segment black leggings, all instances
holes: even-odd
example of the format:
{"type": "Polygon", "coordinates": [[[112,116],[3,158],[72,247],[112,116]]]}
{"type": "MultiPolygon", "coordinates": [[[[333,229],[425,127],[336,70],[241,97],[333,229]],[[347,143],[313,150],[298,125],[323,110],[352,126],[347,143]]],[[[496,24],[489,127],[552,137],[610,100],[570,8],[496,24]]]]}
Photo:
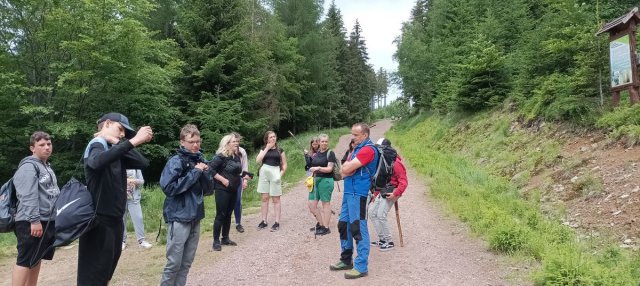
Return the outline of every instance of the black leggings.
{"type": "Polygon", "coordinates": [[[237,191],[220,190],[216,190],[215,193],[216,210],[216,214],[214,222],[213,233],[214,241],[219,241],[221,232],[222,232],[222,237],[227,239],[229,238],[229,234],[231,222],[231,214],[232,214],[237,196],[237,191]]]}

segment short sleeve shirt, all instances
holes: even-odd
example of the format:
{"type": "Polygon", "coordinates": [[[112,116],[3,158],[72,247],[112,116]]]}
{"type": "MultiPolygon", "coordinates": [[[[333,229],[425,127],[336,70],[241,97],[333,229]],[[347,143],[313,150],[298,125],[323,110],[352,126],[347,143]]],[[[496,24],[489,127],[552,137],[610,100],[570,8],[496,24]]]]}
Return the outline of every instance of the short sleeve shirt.
{"type": "Polygon", "coordinates": [[[356,158],[361,162],[362,166],[365,166],[370,163],[375,159],[375,152],[372,146],[365,146],[360,149],[360,151],[356,154],[356,158]]]}
{"type": "MultiPolygon", "coordinates": [[[[311,162],[311,167],[327,167],[329,162],[336,163],[336,157],[334,152],[329,150],[328,150],[324,152],[320,152],[316,153],[311,162]],[[326,153],[329,152],[329,154],[326,153]]],[[[329,178],[333,177],[333,173],[331,172],[328,173],[316,172],[316,176],[319,177],[329,178]]]]}

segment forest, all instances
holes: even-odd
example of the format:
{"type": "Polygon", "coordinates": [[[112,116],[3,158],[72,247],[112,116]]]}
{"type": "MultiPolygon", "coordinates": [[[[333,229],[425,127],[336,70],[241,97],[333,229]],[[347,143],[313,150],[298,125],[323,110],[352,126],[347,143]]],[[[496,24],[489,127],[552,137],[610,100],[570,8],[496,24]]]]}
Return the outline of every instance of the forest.
{"type": "MultiPolygon", "coordinates": [[[[629,12],[639,2],[630,0],[590,1],[560,0],[517,0],[509,1],[485,0],[417,0],[411,14],[411,20],[405,23],[395,56],[399,64],[398,72],[404,96],[415,102],[416,107],[445,114],[452,112],[475,112],[505,106],[520,113],[522,120],[532,122],[541,119],[555,121],[568,121],[577,124],[616,128],[630,123],[611,114],[611,94],[609,90],[609,46],[607,34],[595,36],[603,24],[629,12]]],[[[635,113],[622,109],[619,114],[635,113]]]]}
{"type": "Polygon", "coordinates": [[[260,145],[264,131],[273,130],[284,136],[288,130],[295,132],[343,126],[368,119],[375,103],[382,100],[387,93],[388,73],[382,69],[376,71],[369,62],[366,41],[361,34],[364,28],[356,22],[348,35],[339,9],[333,4],[324,12],[324,1],[312,0],[99,0],[2,0],[0,4],[0,103],[3,108],[0,124],[0,178],[9,178],[21,158],[28,155],[28,137],[34,130],[43,130],[53,135],[54,155],[52,161],[59,177],[82,176],[78,166],[81,152],[96,130],[96,120],[104,113],[114,111],[125,114],[135,127],[149,125],[154,129],[154,141],[142,148],[143,153],[153,161],[147,175],[152,180],[157,177],[164,163],[178,145],[177,139],[179,128],[186,123],[193,123],[200,127],[204,139],[203,150],[209,154],[215,150],[222,135],[234,131],[240,132],[251,149],[260,145]]]}

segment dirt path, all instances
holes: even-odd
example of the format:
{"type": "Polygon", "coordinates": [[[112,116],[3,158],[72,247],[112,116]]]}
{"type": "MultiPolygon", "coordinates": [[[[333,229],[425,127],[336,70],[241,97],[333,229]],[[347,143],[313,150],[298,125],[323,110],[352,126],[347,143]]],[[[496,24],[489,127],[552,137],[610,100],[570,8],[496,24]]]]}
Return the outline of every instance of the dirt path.
{"type": "MultiPolygon", "coordinates": [[[[332,219],[331,234],[315,238],[309,230],[315,223],[307,208],[307,190],[301,182],[282,198],[282,217],[280,232],[257,231],[258,217],[255,213],[242,218],[247,232],[240,234],[232,230],[230,238],[239,243],[237,247],[224,246],[221,252],[211,252],[211,234],[203,235],[188,280],[188,285],[300,285],[360,285],[365,283],[373,285],[508,285],[517,283],[509,280],[508,267],[502,258],[486,251],[485,242],[472,238],[463,224],[443,216],[442,211],[427,195],[427,187],[414,171],[408,168],[409,187],[399,202],[405,246],[400,248],[394,210],[388,213],[397,247],[393,251],[381,252],[373,247],[369,258],[369,276],[353,281],[345,280],[342,272],[329,272],[328,265],[338,260],[340,252],[338,233],[336,226],[336,215],[332,219]]],[[[165,262],[163,247],[155,247],[150,250],[130,249],[124,252],[113,281],[112,285],[157,285],[165,262]]],[[[55,260],[44,264],[39,284],[48,286],[59,285],[73,285],[75,281],[76,257],[77,248],[57,251],[55,260]]],[[[372,128],[372,139],[379,139],[392,124],[388,121],[382,121],[372,128]]],[[[333,210],[338,214],[343,192],[333,191],[333,210]]],[[[335,149],[340,158],[343,154],[350,136],[344,135],[335,149]]],[[[0,266],[5,277],[9,277],[13,260],[1,262],[0,266]]],[[[374,232],[370,225],[370,234],[374,232]]],[[[9,281],[0,281],[8,285],[9,281]]],[[[274,223],[271,217],[269,223],[274,223]]]]}

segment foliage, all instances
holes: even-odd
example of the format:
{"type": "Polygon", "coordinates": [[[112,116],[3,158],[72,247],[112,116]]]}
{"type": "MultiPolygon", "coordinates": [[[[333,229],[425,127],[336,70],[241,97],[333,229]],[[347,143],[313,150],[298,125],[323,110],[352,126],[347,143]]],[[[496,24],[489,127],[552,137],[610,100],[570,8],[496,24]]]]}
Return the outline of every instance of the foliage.
{"type": "Polygon", "coordinates": [[[628,1],[609,1],[594,3],[585,3],[572,0],[548,1],[515,0],[508,3],[495,0],[486,1],[472,0],[452,1],[440,0],[416,1],[410,20],[404,24],[401,37],[397,41],[397,50],[395,57],[399,63],[398,74],[401,80],[404,95],[416,103],[416,107],[436,110],[445,113],[462,110],[475,112],[500,105],[506,98],[517,106],[519,112],[527,119],[567,120],[587,125],[593,123],[601,110],[602,102],[600,86],[607,86],[608,60],[607,38],[593,35],[602,23],[628,11],[632,4],[628,1]]]}
{"type": "MultiPolygon", "coordinates": [[[[573,230],[559,223],[557,218],[543,215],[539,196],[525,196],[511,182],[516,175],[524,172],[535,173],[555,161],[560,150],[559,143],[548,139],[547,135],[554,131],[544,129],[534,134],[513,128],[511,123],[516,121],[516,115],[493,112],[480,112],[472,115],[456,113],[446,116],[426,114],[404,120],[386,134],[403,150],[403,156],[410,165],[427,178],[431,195],[444,203],[447,209],[467,224],[476,233],[486,238],[492,250],[539,263],[541,267],[533,271],[532,278],[534,285],[634,285],[637,281],[637,268],[640,255],[609,244],[579,240],[573,230]]],[[[576,186],[587,196],[597,182],[586,175],[576,186]]]]}
{"type": "Polygon", "coordinates": [[[371,114],[372,120],[377,120],[386,118],[399,119],[408,118],[412,112],[412,108],[409,103],[402,99],[394,101],[387,106],[380,108],[375,109],[371,114]]]}
{"type": "Polygon", "coordinates": [[[255,148],[266,130],[275,130],[280,136],[287,136],[286,130],[299,132],[327,127],[343,126],[368,119],[370,102],[385,89],[380,81],[377,91],[372,88],[374,80],[372,69],[368,66],[364,41],[347,42],[339,10],[333,5],[326,21],[321,21],[323,1],[247,0],[142,0],[28,1],[9,0],[0,2],[0,101],[4,109],[0,122],[0,143],[5,147],[0,150],[0,178],[8,178],[21,158],[28,155],[27,138],[35,129],[52,133],[55,149],[52,162],[61,183],[72,176],[83,177],[78,159],[86,144],[95,132],[95,120],[104,113],[114,111],[127,115],[134,126],[151,125],[154,131],[154,140],[140,149],[152,162],[144,174],[150,183],[157,180],[164,162],[177,146],[179,128],[188,122],[197,124],[205,140],[204,151],[212,150],[222,135],[234,131],[240,132],[255,148]],[[354,113],[352,106],[363,106],[354,113]],[[347,86],[355,88],[347,93],[347,86]]]}

